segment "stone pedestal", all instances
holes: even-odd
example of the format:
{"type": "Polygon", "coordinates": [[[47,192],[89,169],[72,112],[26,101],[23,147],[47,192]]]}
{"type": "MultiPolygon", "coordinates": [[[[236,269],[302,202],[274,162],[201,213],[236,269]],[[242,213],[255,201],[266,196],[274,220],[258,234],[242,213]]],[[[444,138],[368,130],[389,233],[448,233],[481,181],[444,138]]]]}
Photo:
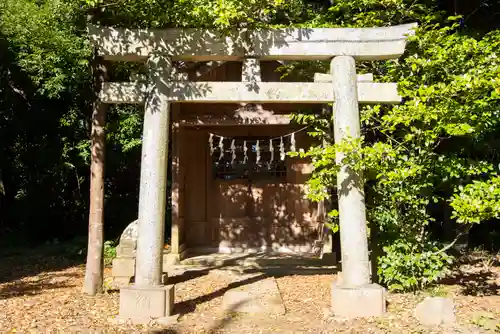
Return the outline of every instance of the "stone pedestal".
{"type": "Polygon", "coordinates": [[[113,285],[116,287],[121,287],[129,285],[130,281],[135,275],[135,257],[118,257],[112,260],[112,269],[113,285]]]}
{"type": "Polygon", "coordinates": [[[172,315],[174,304],[174,285],[166,285],[168,286],[148,287],[139,287],[135,286],[125,287],[120,290],[120,314],[114,321],[118,323],[137,324],[149,324],[153,321],[160,322],[164,322],[172,315]]]}
{"type": "Polygon", "coordinates": [[[126,227],[120,238],[119,244],[116,248],[117,256],[112,262],[112,266],[113,288],[120,288],[124,286],[128,286],[135,275],[135,260],[136,254],[137,232],[138,221],[136,219],[126,227]]]}
{"type": "Polygon", "coordinates": [[[163,256],[163,268],[167,268],[172,266],[175,265],[179,265],[181,261],[187,258],[188,251],[185,247],[178,253],[165,253],[163,256]]]}
{"type": "Polygon", "coordinates": [[[336,281],[332,283],[331,298],[332,311],[335,317],[351,319],[354,318],[379,316],[386,312],[386,289],[377,284],[369,284],[361,286],[351,287],[336,281]]]}

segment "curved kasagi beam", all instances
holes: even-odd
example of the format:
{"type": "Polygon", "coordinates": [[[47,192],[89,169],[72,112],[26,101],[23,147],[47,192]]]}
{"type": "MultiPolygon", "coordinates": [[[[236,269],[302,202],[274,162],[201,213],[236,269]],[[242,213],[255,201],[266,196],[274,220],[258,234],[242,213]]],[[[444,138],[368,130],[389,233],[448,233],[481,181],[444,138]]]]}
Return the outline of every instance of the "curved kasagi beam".
{"type": "Polygon", "coordinates": [[[344,55],[352,56],[359,60],[380,60],[397,58],[404,52],[408,36],[413,34],[417,24],[407,24],[391,27],[363,28],[295,28],[251,30],[237,30],[224,34],[220,32],[198,29],[132,29],[94,26],[89,24],[88,29],[91,41],[98,47],[98,54],[109,60],[119,60],[142,61],[154,52],[171,56],[176,60],[202,61],[213,60],[238,60],[245,56],[252,56],[267,60],[318,60],[329,59],[335,56],[344,55]]]}

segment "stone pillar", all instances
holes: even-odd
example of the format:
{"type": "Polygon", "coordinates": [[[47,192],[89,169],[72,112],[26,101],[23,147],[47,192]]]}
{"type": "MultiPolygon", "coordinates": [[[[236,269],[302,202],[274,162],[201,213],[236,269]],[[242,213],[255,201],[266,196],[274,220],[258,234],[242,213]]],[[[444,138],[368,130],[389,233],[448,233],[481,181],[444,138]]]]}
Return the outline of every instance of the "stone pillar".
{"type": "MultiPolygon", "coordinates": [[[[337,157],[337,163],[341,165],[337,178],[342,267],[342,280],[340,284],[334,282],[332,289],[332,310],[336,316],[353,318],[351,317],[375,316],[385,312],[385,290],[381,287],[370,283],[370,269],[367,236],[366,217],[362,175],[354,171],[347,166],[342,166],[343,157],[340,153],[337,157]]],[[[339,143],[348,138],[360,138],[360,127],[356,70],[354,58],[349,56],[340,56],[334,58],[331,63],[331,71],[335,100],[333,104],[334,130],[335,143],[339,143]]]]}
{"type": "MultiPolygon", "coordinates": [[[[362,176],[345,166],[341,166],[337,179],[339,214],[340,230],[342,253],[342,269],[343,279],[346,284],[357,286],[369,283],[369,264],[365,207],[362,176]]],[[[343,56],[334,58],[331,63],[331,71],[333,78],[333,83],[335,100],[333,104],[334,122],[334,132],[335,142],[339,143],[348,138],[360,138],[360,127],[357,84],[355,61],[352,57],[343,56]]],[[[338,153],[337,158],[338,165],[342,163],[343,156],[338,153]]]]}
{"type": "Polygon", "coordinates": [[[161,284],[162,270],[161,266],[164,242],[164,228],[166,208],[169,127],[170,113],[170,106],[164,95],[167,80],[169,80],[172,65],[170,59],[165,57],[152,57],[148,62],[152,82],[154,86],[146,99],[143,133],[140,182],[139,199],[139,216],[135,284],[139,286],[153,286],[161,284]]]}
{"type": "Polygon", "coordinates": [[[135,286],[122,288],[120,295],[120,309],[119,320],[134,323],[149,323],[152,318],[163,318],[170,315],[173,307],[173,286],[162,286],[162,260],[164,241],[164,228],[166,211],[168,151],[170,109],[165,94],[168,82],[171,77],[172,66],[170,58],[159,56],[152,56],[148,62],[152,87],[146,100],[143,133],[139,199],[139,214],[136,259],[135,286]]]}

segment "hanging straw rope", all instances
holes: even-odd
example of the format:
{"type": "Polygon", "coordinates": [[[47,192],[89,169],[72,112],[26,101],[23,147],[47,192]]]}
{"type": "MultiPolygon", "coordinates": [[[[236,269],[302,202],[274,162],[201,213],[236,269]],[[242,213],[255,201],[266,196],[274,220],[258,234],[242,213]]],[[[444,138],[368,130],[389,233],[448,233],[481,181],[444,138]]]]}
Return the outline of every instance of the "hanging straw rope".
{"type": "MultiPolygon", "coordinates": [[[[296,131],[291,132],[287,134],[280,136],[278,136],[268,139],[273,141],[281,138],[291,137],[298,133],[299,133],[305,130],[311,126],[306,126],[296,131]]],[[[232,139],[236,137],[227,137],[214,133],[209,133],[209,134],[212,138],[215,137],[216,137],[224,139],[232,139]]],[[[242,136],[237,136],[237,137],[241,137],[242,136]]]]}
{"type": "MultiPolygon", "coordinates": [[[[279,154],[281,161],[285,160],[286,150],[283,138],[290,137],[290,146],[289,148],[291,152],[296,152],[296,142],[295,135],[305,130],[310,126],[306,126],[302,128],[284,135],[268,139],[270,156],[269,166],[274,161],[275,155],[275,149],[273,143],[276,140],[278,144],[279,154]]],[[[215,137],[219,138],[217,147],[220,150],[218,160],[221,161],[224,157],[226,152],[224,149],[224,140],[230,140],[229,152],[231,153],[231,163],[234,164],[237,158],[236,137],[227,137],[212,133],[209,133],[210,156],[214,154],[216,150],[214,146],[215,137]]],[[[242,148],[243,152],[243,161],[245,164],[248,160],[248,150],[247,143],[250,143],[252,148],[255,147],[256,159],[256,163],[259,164],[261,160],[261,139],[255,139],[255,146],[253,145],[251,140],[244,140],[242,148]]]]}

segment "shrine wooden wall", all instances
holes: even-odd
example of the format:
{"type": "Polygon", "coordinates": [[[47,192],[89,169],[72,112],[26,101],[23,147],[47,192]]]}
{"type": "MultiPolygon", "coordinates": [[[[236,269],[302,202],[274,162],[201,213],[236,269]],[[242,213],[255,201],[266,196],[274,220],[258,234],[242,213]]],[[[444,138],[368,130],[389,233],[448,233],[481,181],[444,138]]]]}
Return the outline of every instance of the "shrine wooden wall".
{"type": "MultiPolygon", "coordinates": [[[[297,125],[246,125],[225,123],[225,125],[180,126],[172,139],[176,148],[172,153],[178,155],[180,170],[178,178],[178,209],[177,220],[179,244],[184,244],[191,248],[205,248],[227,250],[259,249],[265,247],[277,250],[290,249],[297,251],[310,251],[321,227],[318,217],[316,205],[305,199],[305,184],[311,171],[311,165],[307,160],[286,157],[286,181],[252,184],[242,180],[224,181],[215,179],[212,172],[212,160],[208,145],[209,133],[215,133],[225,136],[264,136],[275,137],[288,134],[298,129],[297,125]]],[[[214,116],[233,113],[242,106],[226,104],[205,104],[178,104],[179,112],[174,115],[174,121],[182,124],[182,120],[197,114],[210,114],[214,116]]],[[[229,62],[204,76],[197,79],[205,81],[241,81],[241,63],[229,62]]],[[[279,81],[279,74],[274,71],[279,64],[262,62],[262,81],[279,81]]],[[[277,114],[288,114],[297,111],[297,106],[290,104],[272,104],[263,108],[277,114]]],[[[297,149],[307,149],[310,142],[305,132],[298,132],[297,137],[297,149]]]]}
{"type": "MultiPolygon", "coordinates": [[[[184,205],[179,206],[184,212],[184,233],[189,247],[220,247],[258,248],[265,246],[296,248],[296,250],[308,251],[316,239],[318,226],[316,205],[305,199],[306,182],[311,171],[311,164],[303,159],[286,157],[286,181],[250,183],[246,180],[216,180],[212,172],[212,158],[209,153],[208,140],[211,131],[228,136],[251,136],[257,133],[261,136],[277,136],[289,133],[292,129],[288,126],[240,126],[221,129],[184,127],[181,131],[183,140],[180,159],[185,167],[184,205]]],[[[308,141],[304,134],[298,133],[297,138],[297,148],[306,148],[308,141]]]]}

